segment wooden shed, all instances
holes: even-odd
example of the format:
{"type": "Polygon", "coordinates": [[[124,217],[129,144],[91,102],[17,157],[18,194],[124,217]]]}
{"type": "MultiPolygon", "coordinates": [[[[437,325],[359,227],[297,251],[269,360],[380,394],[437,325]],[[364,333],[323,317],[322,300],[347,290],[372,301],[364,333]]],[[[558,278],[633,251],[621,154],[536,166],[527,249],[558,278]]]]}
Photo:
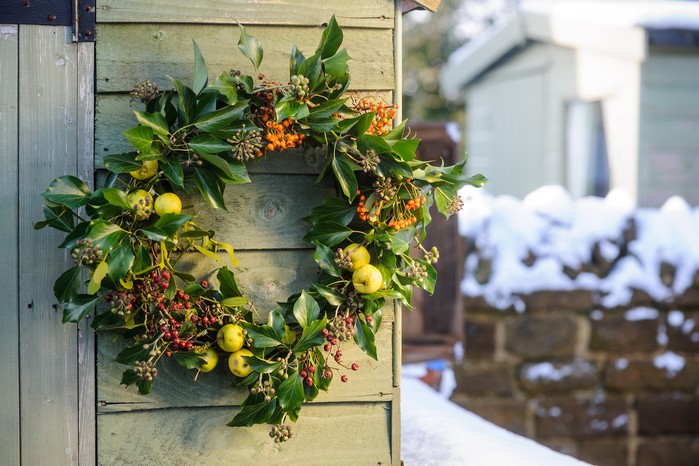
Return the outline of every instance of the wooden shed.
{"type": "MultiPolygon", "coordinates": [[[[58,248],[59,234],[46,230],[35,231],[31,225],[42,217],[40,192],[55,176],[72,175],[90,179],[103,168],[102,157],[126,149],[122,132],[133,125],[133,110],[138,104],[128,96],[134,85],[149,79],[166,86],[168,75],[189,82],[193,71],[192,40],[197,41],[212,74],[238,67],[250,73],[250,64],[237,52],[238,21],[263,43],[269,79],[283,79],[291,46],[312,50],[324,25],[334,13],[345,34],[344,46],[351,56],[352,88],[356,93],[378,95],[388,100],[400,101],[400,29],[402,9],[422,7],[435,11],[439,1],[361,0],[355,2],[302,0],[268,1],[224,0],[219,2],[107,0],[92,0],[36,2],[9,0],[0,8],[0,188],[3,218],[0,234],[5,241],[0,258],[10,268],[3,281],[3,327],[0,393],[0,465],[246,464],[400,464],[400,312],[386,316],[377,343],[381,358],[376,362],[356,354],[364,368],[350,384],[343,384],[306,408],[297,426],[298,438],[280,448],[269,440],[267,427],[230,428],[226,425],[244,397],[222,378],[213,377],[189,384],[178,369],[166,370],[153,394],[145,398],[119,386],[121,367],[112,360],[117,347],[108,336],[95,336],[88,323],[63,325],[52,291],[53,282],[71,260],[58,248]]],[[[309,188],[319,169],[318,155],[310,152],[294,160],[265,160],[250,170],[255,183],[230,193],[235,220],[221,227],[235,245],[242,271],[240,283],[262,305],[281,299],[311,281],[316,269],[309,246],[303,242],[303,218],[320,198],[322,188],[309,188]]]]}
{"type": "Polygon", "coordinates": [[[699,140],[696,136],[699,125],[699,20],[699,6],[688,2],[561,2],[528,2],[508,21],[472,41],[452,55],[441,76],[442,89],[447,95],[465,94],[468,113],[466,136],[471,156],[469,169],[489,174],[488,190],[496,194],[510,194],[521,197],[543,184],[562,184],[575,196],[604,193],[613,188],[622,188],[635,197],[640,205],[659,206],[672,194],[682,195],[691,203],[699,203],[699,140]]]}

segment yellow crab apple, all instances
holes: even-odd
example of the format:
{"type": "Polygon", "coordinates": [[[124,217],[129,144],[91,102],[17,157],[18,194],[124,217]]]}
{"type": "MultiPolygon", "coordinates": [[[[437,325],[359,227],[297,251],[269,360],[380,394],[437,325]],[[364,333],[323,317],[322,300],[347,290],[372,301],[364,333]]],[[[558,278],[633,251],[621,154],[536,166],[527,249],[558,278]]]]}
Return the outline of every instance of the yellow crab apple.
{"type": "Polygon", "coordinates": [[[235,375],[239,377],[245,377],[249,375],[253,370],[249,363],[244,359],[244,356],[253,356],[253,354],[250,350],[246,349],[240,349],[230,355],[228,362],[229,368],[231,372],[235,375]]]}
{"type": "Polygon", "coordinates": [[[383,287],[383,278],[379,269],[370,264],[365,264],[353,272],[352,281],[354,287],[359,293],[366,294],[374,293],[383,287]]]}

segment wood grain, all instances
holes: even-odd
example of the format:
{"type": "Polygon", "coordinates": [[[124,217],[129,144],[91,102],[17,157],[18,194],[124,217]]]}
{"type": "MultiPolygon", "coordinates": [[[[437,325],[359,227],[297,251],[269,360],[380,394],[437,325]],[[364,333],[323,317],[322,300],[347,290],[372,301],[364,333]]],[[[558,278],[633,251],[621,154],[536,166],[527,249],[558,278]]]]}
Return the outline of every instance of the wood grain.
{"type": "Polygon", "coordinates": [[[0,261],[10,272],[3,275],[3,298],[4,304],[0,314],[5,330],[3,337],[0,341],[0,371],[3,375],[0,379],[0,464],[11,466],[20,464],[20,438],[19,341],[19,301],[18,288],[19,280],[17,251],[19,247],[18,228],[18,143],[17,139],[18,113],[18,27],[0,25],[0,104],[0,183],[0,215],[3,220],[0,224],[0,235],[5,243],[0,251],[0,261]]]}
{"type": "Polygon", "coordinates": [[[122,23],[131,22],[162,23],[209,23],[234,24],[238,21],[243,24],[263,24],[307,26],[317,26],[328,21],[333,13],[341,27],[353,26],[372,27],[393,27],[394,11],[392,0],[357,0],[350,2],[339,0],[319,2],[315,0],[259,0],[252,2],[245,0],[220,0],[216,1],[186,0],[152,0],[148,2],[140,2],[136,0],[102,0],[99,5],[98,18],[99,23],[122,23]]]}
{"type": "MultiPolygon", "coordinates": [[[[171,86],[168,75],[190,84],[193,73],[192,40],[196,41],[206,61],[211,79],[232,68],[239,69],[246,74],[256,75],[251,64],[240,52],[237,47],[239,31],[236,25],[147,24],[100,24],[97,29],[97,92],[130,92],[135,85],[147,80],[153,81],[166,88],[171,86]]],[[[394,89],[393,51],[393,29],[370,29],[348,28],[344,30],[344,46],[351,58],[349,64],[353,89],[394,89]]],[[[309,56],[313,53],[320,38],[320,31],[313,28],[256,26],[248,28],[248,33],[257,37],[262,44],[265,53],[261,69],[269,79],[287,82],[289,77],[289,54],[293,42],[309,56]]]]}
{"type": "Polygon", "coordinates": [[[19,212],[23,213],[19,228],[20,314],[21,414],[22,464],[41,465],[77,464],[78,460],[78,422],[77,349],[76,326],[61,324],[61,314],[55,307],[55,299],[52,292],[53,282],[68,266],[65,254],[56,247],[63,235],[48,229],[33,231],[32,222],[42,218],[42,203],[38,191],[58,175],[76,174],[77,114],[76,48],[71,42],[70,27],[24,26],[19,27],[20,100],[22,104],[19,122],[19,212]]]}
{"type": "Polygon", "coordinates": [[[282,465],[295,464],[312,466],[329,465],[349,465],[354,466],[400,464],[398,451],[393,459],[387,447],[391,442],[391,431],[387,427],[390,421],[390,405],[386,403],[365,403],[319,404],[304,406],[298,422],[292,427],[297,436],[282,445],[274,444],[268,436],[270,425],[259,425],[248,428],[230,428],[225,425],[237,412],[228,407],[172,409],[159,411],[156,416],[152,411],[100,415],[98,443],[101,465],[167,464],[185,464],[195,466],[238,465],[282,465]]]}

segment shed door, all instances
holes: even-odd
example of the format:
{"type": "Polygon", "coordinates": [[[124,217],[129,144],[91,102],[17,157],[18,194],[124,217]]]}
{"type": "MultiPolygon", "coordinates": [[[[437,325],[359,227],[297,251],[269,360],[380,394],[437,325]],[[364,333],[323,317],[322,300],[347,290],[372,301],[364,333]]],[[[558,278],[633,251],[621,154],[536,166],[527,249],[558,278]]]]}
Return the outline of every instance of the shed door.
{"type": "Polygon", "coordinates": [[[68,254],[57,248],[62,235],[48,229],[34,231],[33,222],[43,219],[41,193],[54,177],[69,174],[91,179],[93,158],[93,43],[73,44],[70,26],[0,25],[0,236],[3,242],[0,253],[2,291],[0,353],[0,465],[54,465],[94,463],[94,364],[92,337],[84,328],[63,324],[53,293],[53,282],[68,266],[68,254]]]}

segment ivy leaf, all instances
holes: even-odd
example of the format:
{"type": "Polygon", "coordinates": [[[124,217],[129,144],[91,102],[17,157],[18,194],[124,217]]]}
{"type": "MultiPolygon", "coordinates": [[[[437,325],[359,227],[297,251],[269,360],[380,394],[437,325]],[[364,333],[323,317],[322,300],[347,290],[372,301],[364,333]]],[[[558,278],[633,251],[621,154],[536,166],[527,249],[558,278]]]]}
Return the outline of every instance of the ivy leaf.
{"type": "Polygon", "coordinates": [[[319,346],[323,343],[325,337],[323,336],[322,331],[327,326],[327,318],[323,317],[322,319],[313,321],[303,329],[302,333],[298,340],[292,349],[295,354],[300,354],[314,347],[319,346]]]}
{"type": "Polygon", "coordinates": [[[267,325],[273,329],[279,337],[280,341],[284,337],[285,333],[285,321],[283,317],[279,311],[275,309],[268,314],[268,323],[267,325]]]}
{"type": "Polygon", "coordinates": [[[201,367],[206,361],[201,355],[194,352],[183,352],[177,351],[172,354],[175,361],[181,366],[187,369],[195,369],[201,367]]]}
{"type": "Polygon", "coordinates": [[[94,245],[98,246],[102,250],[106,252],[110,250],[124,238],[129,234],[114,223],[99,219],[93,221],[89,231],[86,236],[92,240],[94,245]]]}
{"type": "Polygon", "coordinates": [[[355,328],[354,340],[359,347],[369,356],[375,360],[378,360],[376,347],[375,344],[375,336],[371,328],[362,320],[358,320],[357,324],[355,328]]]}
{"type": "Polygon", "coordinates": [[[411,139],[401,139],[397,140],[393,143],[392,148],[393,152],[399,156],[403,161],[409,161],[413,160],[416,156],[416,151],[419,144],[421,140],[418,138],[413,138],[411,139]]]}
{"type": "Polygon", "coordinates": [[[275,361],[271,361],[253,356],[246,356],[245,359],[252,368],[254,372],[259,373],[272,373],[278,371],[281,366],[281,362],[275,361]]]}
{"type": "Polygon", "coordinates": [[[234,297],[238,297],[242,296],[237,284],[233,273],[226,267],[219,268],[217,275],[217,279],[219,282],[220,287],[220,291],[224,298],[234,297]]]}
{"type": "Polygon", "coordinates": [[[356,213],[356,207],[343,198],[330,196],[326,196],[323,200],[321,204],[313,208],[305,220],[314,225],[328,221],[334,221],[344,226],[349,225],[356,213]]]}
{"type": "Polygon", "coordinates": [[[294,45],[293,43],[290,55],[290,75],[297,75],[300,64],[305,60],[304,56],[297,47],[295,43],[294,45]]]}
{"type": "Polygon", "coordinates": [[[403,254],[409,250],[413,237],[414,233],[409,229],[405,229],[397,232],[388,234],[388,242],[392,251],[397,255],[403,254]]]}
{"type": "Polygon", "coordinates": [[[303,380],[301,376],[298,372],[294,372],[288,375],[290,376],[280,384],[277,390],[278,404],[285,411],[297,408],[301,406],[305,398],[303,380]]]}
{"type": "Polygon", "coordinates": [[[348,67],[347,63],[350,58],[345,48],[339,52],[334,55],[323,60],[323,65],[325,73],[330,76],[336,77],[340,77],[344,76],[348,74],[348,67]]]}
{"type": "Polygon", "coordinates": [[[55,179],[51,182],[46,190],[42,195],[47,200],[56,204],[64,205],[71,209],[76,209],[87,204],[91,197],[91,192],[85,183],[77,177],[67,175],[55,179]]]}
{"type": "Polygon", "coordinates": [[[443,214],[447,219],[451,216],[448,207],[452,200],[457,194],[455,190],[451,187],[447,186],[442,186],[435,188],[434,195],[435,203],[439,212],[443,214]]]}
{"type": "Polygon", "coordinates": [[[206,162],[212,170],[218,174],[222,175],[221,178],[225,177],[224,180],[229,179],[235,176],[231,168],[226,160],[219,156],[214,154],[205,153],[201,152],[203,153],[199,153],[200,158],[206,162]]]}
{"type": "Polygon", "coordinates": [[[138,386],[138,391],[140,395],[146,395],[150,394],[152,385],[152,381],[140,379],[136,383],[137,388],[138,386]]]}
{"type": "Polygon", "coordinates": [[[93,273],[87,288],[87,294],[93,295],[98,292],[101,287],[102,280],[106,277],[109,269],[108,264],[105,259],[98,264],[93,273]]]}
{"type": "Polygon", "coordinates": [[[238,46],[240,50],[252,63],[256,71],[257,71],[263,59],[263,50],[261,45],[257,38],[247,34],[243,25],[239,24],[240,33],[240,37],[238,42],[238,46]]]}
{"type": "Polygon", "coordinates": [[[294,100],[282,100],[275,105],[276,118],[278,122],[288,118],[292,118],[296,120],[302,119],[310,115],[310,111],[308,105],[294,100]]]}
{"type": "Polygon", "coordinates": [[[336,20],[334,15],[333,15],[327,25],[322,34],[320,43],[316,53],[323,59],[330,57],[336,54],[336,53],[343,41],[343,33],[336,20]]]}
{"type": "MultiPolygon", "coordinates": [[[[194,216],[190,215],[182,214],[169,213],[163,215],[157,220],[153,226],[154,227],[161,230],[169,237],[176,233],[179,228],[188,222],[194,219],[194,216]]],[[[154,232],[158,230],[150,230],[154,232]]]]}
{"type": "Polygon", "coordinates": [[[135,258],[135,254],[134,254],[129,241],[121,241],[119,245],[112,249],[107,259],[108,265],[108,274],[114,281],[118,281],[124,278],[133,265],[135,258]]]}
{"type": "Polygon", "coordinates": [[[54,294],[59,302],[62,303],[67,302],[74,298],[78,293],[78,288],[80,285],[80,267],[76,265],[62,273],[56,280],[53,288],[54,294]]]}
{"type": "Polygon", "coordinates": [[[333,247],[340,243],[350,236],[353,231],[349,228],[339,223],[330,221],[326,221],[315,225],[304,237],[304,240],[310,243],[320,243],[329,247],[333,247]]]}
{"type": "Polygon", "coordinates": [[[222,261],[220,257],[214,252],[210,250],[204,248],[195,244],[194,243],[193,247],[202,254],[218,262],[222,261]]]}
{"type": "Polygon", "coordinates": [[[234,252],[234,248],[229,244],[225,242],[221,242],[213,240],[210,241],[216,246],[217,250],[222,249],[228,253],[232,266],[237,266],[238,262],[235,256],[234,252]]]}
{"type": "Polygon", "coordinates": [[[208,70],[203,56],[197,43],[193,39],[194,59],[194,69],[193,90],[195,94],[199,94],[207,86],[208,80],[208,70]]]}
{"type": "Polygon", "coordinates": [[[344,295],[334,288],[324,285],[318,284],[314,284],[313,287],[331,306],[341,306],[345,301],[344,295]]]}
{"type": "Polygon", "coordinates": [[[77,323],[86,315],[93,310],[102,297],[84,294],[79,294],[63,306],[63,317],[62,322],[65,323],[72,322],[77,323]]]}
{"type": "Polygon", "coordinates": [[[314,259],[321,269],[330,275],[336,277],[341,277],[341,272],[339,268],[335,262],[335,254],[326,246],[322,244],[317,244],[316,249],[314,253],[314,259]]]}
{"type": "Polygon", "coordinates": [[[354,200],[358,186],[357,180],[351,165],[348,160],[341,156],[335,156],[332,161],[332,168],[336,178],[344,194],[349,199],[350,203],[354,200]]]}
{"type": "Polygon", "coordinates": [[[304,290],[303,289],[300,295],[294,304],[293,309],[293,313],[301,327],[305,328],[317,319],[320,312],[320,309],[315,299],[304,290]]]}
{"type": "Polygon", "coordinates": [[[253,345],[258,348],[273,348],[282,345],[281,338],[282,340],[282,335],[278,335],[274,329],[267,325],[257,325],[243,321],[239,324],[244,327],[247,332],[247,337],[253,339],[253,345]]]}
{"type": "Polygon", "coordinates": [[[268,422],[273,416],[277,406],[277,398],[273,397],[270,401],[265,401],[255,404],[244,405],[241,410],[227,425],[231,427],[249,427],[256,424],[263,424],[268,422]]]}
{"type": "Polygon", "coordinates": [[[117,154],[104,156],[103,159],[104,166],[110,171],[114,173],[128,173],[138,169],[142,166],[141,162],[136,160],[137,152],[129,152],[127,153],[117,154]]]}
{"type": "Polygon", "coordinates": [[[230,78],[229,73],[222,73],[214,82],[210,87],[217,90],[220,94],[224,96],[225,100],[228,105],[234,105],[237,101],[238,96],[236,87],[234,82],[230,78]]]}
{"type": "Polygon", "coordinates": [[[152,149],[154,132],[152,128],[148,126],[137,126],[123,132],[128,141],[139,153],[148,154],[150,153],[152,149]]]}
{"type": "Polygon", "coordinates": [[[174,84],[178,97],[178,103],[181,114],[181,124],[188,124],[194,113],[196,105],[196,95],[193,90],[177,79],[170,77],[169,78],[174,84]]]}
{"type": "Polygon", "coordinates": [[[189,147],[199,155],[206,154],[214,154],[222,152],[226,152],[232,150],[233,148],[230,144],[210,134],[201,134],[189,140],[189,147]]]}
{"type": "Polygon", "coordinates": [[[226,106],[218,110],[202,114],[194,123],[195,126],[202,131],[209,133],[221,130],[231,125],[231,123],[244,117],[245,113],[248,109],[248,100],[241,100],[232,105],[226,106]]]}
{"type": "Polygon", "coordinates": [[[54,229],[68,233],[73,232],[75,227],[73,213],[68,207],[61,205],[54,206],[44,205],[43,209],[45,220],[35,223],[33,229],[38,230],[50,225],[54,229]]]}
{"type": "Polygon", "coordinates": [[[159,228],[153,226],[151,227],[146,227],[139,230],[148,238],[156,242],[165,241],[169,236],[165,231],[159,228]]]}
{"type": "Polygon", "coordinates": [[[182,188],[184,187],[184,175],[183,171],[182,166],[179,161],[176,157],[170,157],[165,159],[165,161],[160,163],[160,167],[162,170],[166,178],[172,182],[176,186],[182,188]]]}
{"type": "Polygon", "coordinates": [[[126,385],[127,387],[131,385],[136,383],[140,378],[135,372],[133,369],[128,369],[123,372],[122,377],[120,383],[120,385],[126,385]]]}
{"type": "Polygon", "coordinates": [[[128,201],[127,197],[125,192],[118,188],[104,188],[100,190],[102,195],[106,201],[110,204],[120,208],[124,210],[131,210],[132,208],[128,201]]]}
{"type": "Polygon", "coordinates": [[[160,113],[153,113],[141,111],[134,111],[137,119],[141,126],[151,128],[155,134],[166,136],[169,134],[169,126],[164,116],[160,113]]]}
{"type": "Polygon", "coordinates": [[[197,187],[202,196],[215,208],[221,208],[227,211],[221,189],[218,184],[218,178],[209,170],[204,168],[198,167],[194,169],[194,176],[197,187]]]}
{"type": "Polygon", "coordinates": [[[320,75],[322,70],[322,64],[320,56],[316,54],[306,59],[300,64],[299,68],[298,73],[308,78],[309,80],[309,88],[312,90],[316,88],[319,83],[320,79],[320,75]]]}
{"type": "Polygon", "coordinates": [[[427,273],[427,277],[424,278],[422,282],[418,282],[417,284],[431,295],[434,293],[434,289],[436,284],[437,273],[433,266],[429,263],[422,260],[416,259],[415,261],[424,267],[427,273]]]}

